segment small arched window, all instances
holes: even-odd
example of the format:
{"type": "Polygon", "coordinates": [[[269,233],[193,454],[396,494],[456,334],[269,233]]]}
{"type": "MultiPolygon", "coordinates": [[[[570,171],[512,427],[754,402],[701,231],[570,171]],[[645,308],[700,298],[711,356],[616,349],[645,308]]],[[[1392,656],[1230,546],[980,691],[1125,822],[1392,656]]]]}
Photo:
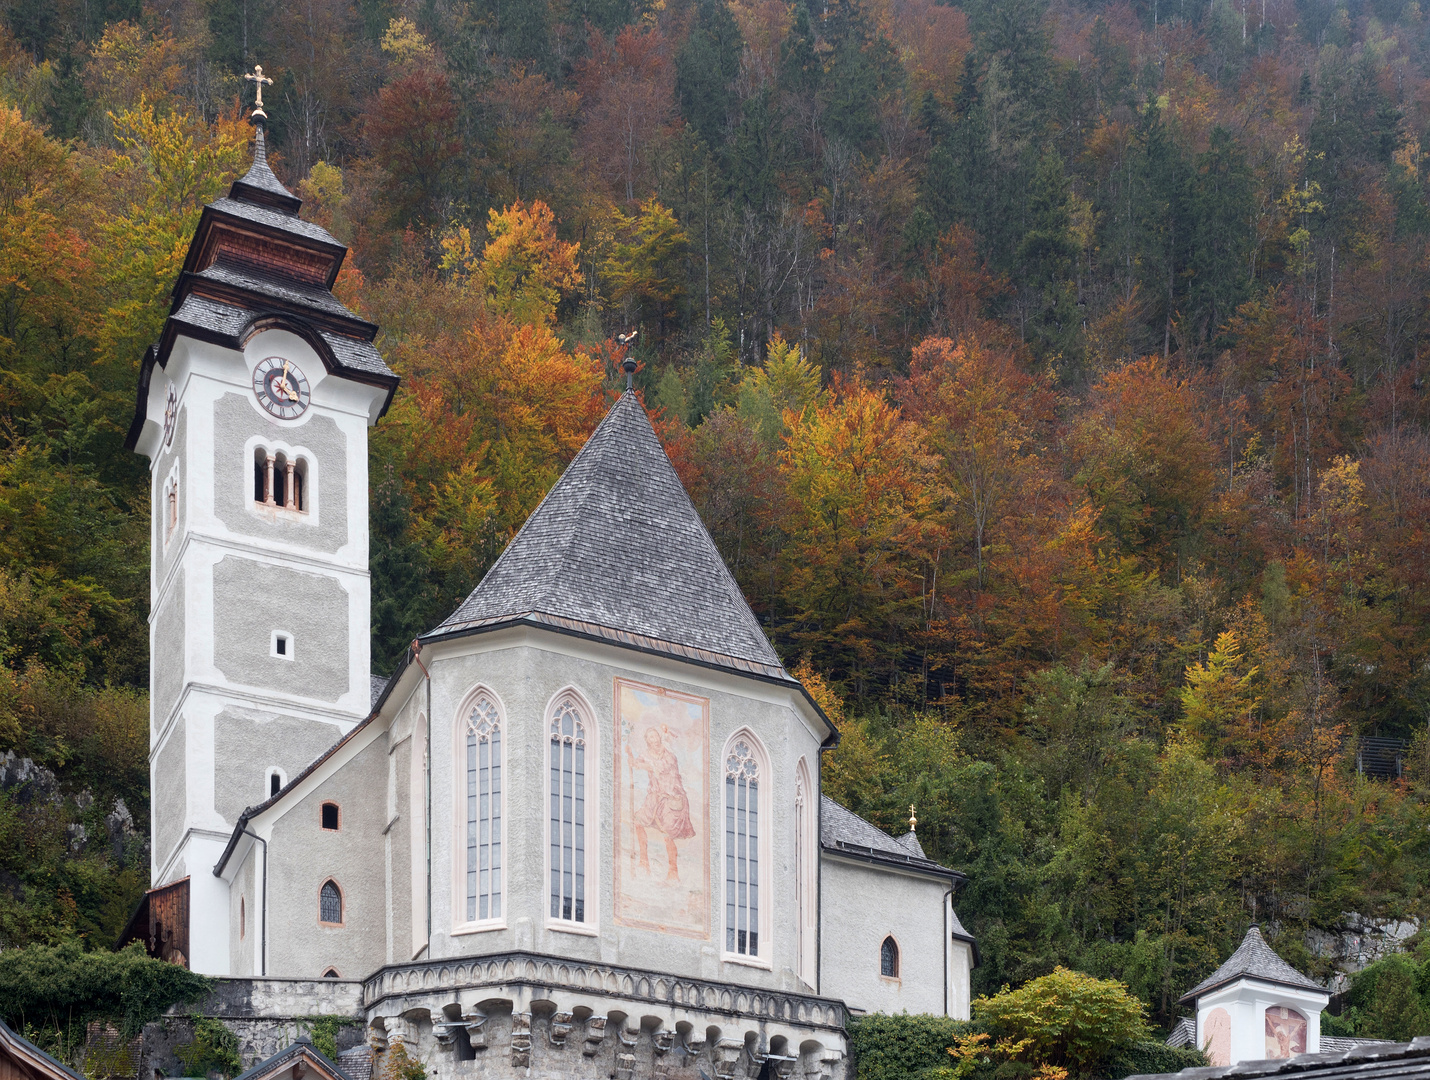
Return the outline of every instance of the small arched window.
{"type": "Polygon", "coordinates": [[[887,936],[882,943],[880,951],[880,960],[881,976],[891,978],[899,978],[899,948],[892,936],[887,936]]]}
{"type": "Polygon", "coordinates": [[[330,879],[323,884],[320,891],[320,923],[327,925],[341,925],[343,921],[343,899],[341,891],[336,883],[330,879]]]}
{"type": "Polygon", "coordinates": [[[335,979],[342,978],[336,968],[330,967],[323,973],[322,978],[327,979],[335,979]]]}
{"type": "Polygon", "coordinates": [[[320,809],[320,822],[322,830],[333,831],[338,831],[340,827],[340,813],[338,804],[334,802],[323,802],[320,809]]]}
{"type": "Polygon", "coordinates": [[[172,479],[167,486],[165,501],[165,509],[166,525],[165,536],[166,540],[172,535],[176,528],[178,520],[178,484],[177,479],[172,479]]]}

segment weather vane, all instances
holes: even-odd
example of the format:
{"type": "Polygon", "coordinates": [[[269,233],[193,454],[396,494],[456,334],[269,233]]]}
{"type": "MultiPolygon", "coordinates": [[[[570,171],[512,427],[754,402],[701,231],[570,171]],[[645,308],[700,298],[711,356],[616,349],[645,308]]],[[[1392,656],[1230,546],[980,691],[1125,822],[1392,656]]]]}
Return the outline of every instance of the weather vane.
{"type": "Polygon", "coordinates": [[[273,79],[264,76],[262,65],[255,65],[254,73],[242,76],[247,81],[253,81],[256,85],[256,92],[255,115],[267,116],[263,109],[262,92],[264,85],[273,85],[273,79]]]}

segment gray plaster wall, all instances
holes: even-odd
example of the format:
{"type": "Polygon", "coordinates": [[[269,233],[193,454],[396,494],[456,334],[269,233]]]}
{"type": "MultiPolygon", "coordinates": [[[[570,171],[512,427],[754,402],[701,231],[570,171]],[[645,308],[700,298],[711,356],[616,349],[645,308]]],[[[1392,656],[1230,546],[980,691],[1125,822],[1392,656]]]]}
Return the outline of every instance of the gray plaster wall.
{"type": "Polygon", "coordinates": [[[185,653],[185,573],[181,568],[175,575],[173,587],[154,613],[151,628],[151,714],[154,731],[159,731],[179,700],[186,674],[185,653]]]}
{"type": "MultiPolygon", "coordinates": [[[[395,738],[390,742],[389,769],[393,799],[391,825],[386,837],[390,883],[389,917],[391,933],[391,951],[388,962],[403,962],[413,957],[413,884],[415,852],[412,842],[413,813],[421,814],[424,808],[423,792],[414,789],[412,774],[414,753],[420,756],[423,751],[412,736],[414,723],[420,711],[418,701],[413,699],[400,710],[391,730],[395,738]]],[[[416,869],[425,876],[425,871],[419,862],[416,869]]],[[[425,887],[417,894],[420,899],[425,887]]]]}
{"type": "Polygon", "coordinates": [[[949,883],[937,879],[917,877],[871,864],[827,855],[821,859],[821,995],[842,999],[852,1009],[868,1012],[944,1014],[945,954],[942,944],[947,936],[943,898],[949,883]],[[881,976],[880,951],[885,936],[893,935],[900,951],[899,977],[891,979],[881,976]]]}
{"type": "Polygon", "coordinates": [[[167,521],[167,508],[163,496],[170,472],[176,460],[181,458],[186,444],[189,407],[185,405],[178,409],[172,445],[162,449],[151,467],[151,500],[152,548],[156,582],[161,583],[169,572],[181,548],[185,532],[191,493],[188,486],[191,482],[186,462],[181,461],[178,473],[179,487],[178,523],[173,534],[166,539],[167,521]]]}
{"type": "Polygon", "coordinates": [[[214,625],[214,664],[230,681],[267,690],[277,689],[334,703],[350,687],[349,593],[336,578],[256,562],[230,554],[213,566],[214,611],[225,613],[214,625]],[[271,656],[274,629],[286,630],[294,636],[293,660],[271,656]]]}
{"type": "Polygon", "coordinates": [[[187,764],[185,755],[186,729],[181,717],[173,726],[166,740],[153,761],[151,777],[154,857],[156,867],[162,865],[184,834],[187,805],[186,800],[187,764]]]}
{"type": "MultiPolygon", "coordinates": [[[[290,780],[294,778],[341,737],[342,732],[336,724],[229,706],[217,715],[214,730],[215,760],[223,765],[216,772],[215,810],[231,825],[243,810],[268,799],[268,772],[270,767],[279,767],[290,780]]],[[[287,663],[285,671],[296,665],[287,663]]]]}
{"type": "MultiPolygon", "coordinates": [[[[612,728],[615,678],[632,676],[628,669],[524,646],[472,656],[434,660],[432,669],[433,913],[432,956],[474,955],[517,948],[772,988],[805,989],[796,975],[794,793],[796,764],[803,754],[813,776],[818,767],[818,740],[788,707],[669,679],[642,677],[636,680],[710,699],[708,798],[709,911],[705,936],[699,938],[616,924],[613,900],[613,798],[628,796],[615,790],[612,728]],[[506,928],[453,936],[453,875],[461,870],[455,790],[454,741],[456,710],[479,682],[493,688],[506,708],[506,928]],[[591,772],[598,784],[595,803],[599,840],[587,856],[600,867],[595,895],[588,891],[587,904],[599,910],[599,935],[585,936],[547,927],[548,879],[546,846],[548,707],[551,697],[568,685],[580,690],[596,713],[598,763],[591,772]],[[744,725],[758,734],[770,758],[770,853],[772,865],[761,866],[775,923],[763,950],[770,968],[723,961],[723,751],[727,738],[744,725]]],[[[664,860],[659,834],[652,836],[652,865],[664,860]]]]}
{"type": "Polygon", "coordinates": [[[299,543],[327,553],[336,553],[348,540],[347,495],[347,439],[334,420],[311,410],[305,423],[281,427],[259,415],[249,402],[234,392],[221,396],[214,404],[215,517],[234,533],[289,543],[299,543]],[[277,443],[306,446],[314,455],[317,475],[317,526],[290,520],[268,521],[249,512],[253,491],[252,458],[243,449],[254,434],[277,443]]]}
{"type": "Polygon", "coordinates": [[[332,965],[345,978],[363,978],[383,965],[385,958],[386,884],[384,872],[384,837],[388,764],[385,737],[378,737],[313,792],[298,801],[273,825],[269,853],[267,972],[270,976],[314,978],[332,965]],[[322,884],[331,877],[338,883],[344,898],[343,927],[322,926],[319,921],[319,895],[322,884]],[[333,800],[340,808],[340,830],[330,832],[320,827],[320,805],[333,800]]]}

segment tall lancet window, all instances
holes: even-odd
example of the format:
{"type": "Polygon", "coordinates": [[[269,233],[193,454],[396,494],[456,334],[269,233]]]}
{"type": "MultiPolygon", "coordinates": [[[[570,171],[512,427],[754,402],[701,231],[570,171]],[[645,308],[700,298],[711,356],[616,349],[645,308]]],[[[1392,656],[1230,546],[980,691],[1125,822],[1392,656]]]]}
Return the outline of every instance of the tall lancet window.
{"type": "Polygon", "coordinates": [[[466,916],[468,923],[502,918],[502,837],[503,831],[502,728],[499,710],[493,698],[483,694],[476,699],[466,721],[465,756],[466,824],[466,916]]]}
{"type": "Polygon", "coordinates": [[[728,745],[725,757],[725,861],[726,954],[754,958],[760,956],[760,862],[762,753],[751,734],[739,733],[728,745]]]}
{"type": "Polygon", "coordinates": [[[550,919],[581,924],[586,924],[588,794],[587,785],[588,723],[572,694],[563,694],[554,706],[550,727],[549,833],[550,837],[550,919]]]}
{"type": "Polygon", "coordinates": [[[815,945],[817,940],[815,882],[814,791],[806,760],[801,757],[796,769],[795,794],[795,878],[797,925],[797,974],[812,987],[815,967],[815,945]]]}

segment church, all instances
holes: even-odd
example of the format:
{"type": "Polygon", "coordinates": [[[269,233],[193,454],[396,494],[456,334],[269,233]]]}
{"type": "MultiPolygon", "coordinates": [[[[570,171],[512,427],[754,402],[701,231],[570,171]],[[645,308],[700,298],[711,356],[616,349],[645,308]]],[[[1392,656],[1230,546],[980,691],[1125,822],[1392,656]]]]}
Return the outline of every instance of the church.
{"type": "Polygon", "coordinates": [[[367,430],[381,421],[399,382],[373,344],[379,328],[353,315],[330,292],[347,249],[312,222],[267,165],[260,95],[253,167],[201,215],[160,340],[144,355],[128,447],[149,458],[152,479],[151,644],[152,883],[129,931],[154,953],[239,984],[255,1017],[282,997],[291,1015],[320,1012],[314,1001],[345,1001],[377,1053],[399,1044],[435,1077],[515,1068],[550,1076],[845,1077],[848,1015],[871,1011],[968,1015],[977,947],[954,911],[962,876],[927,858],[913,829],[896,839],[820,793],[821,759],[839,735],[810,694],[784,667],[724,565],[630,385],[475,590],[446,620],[415,640],[389,677],[371,673],[367,430]]]}

